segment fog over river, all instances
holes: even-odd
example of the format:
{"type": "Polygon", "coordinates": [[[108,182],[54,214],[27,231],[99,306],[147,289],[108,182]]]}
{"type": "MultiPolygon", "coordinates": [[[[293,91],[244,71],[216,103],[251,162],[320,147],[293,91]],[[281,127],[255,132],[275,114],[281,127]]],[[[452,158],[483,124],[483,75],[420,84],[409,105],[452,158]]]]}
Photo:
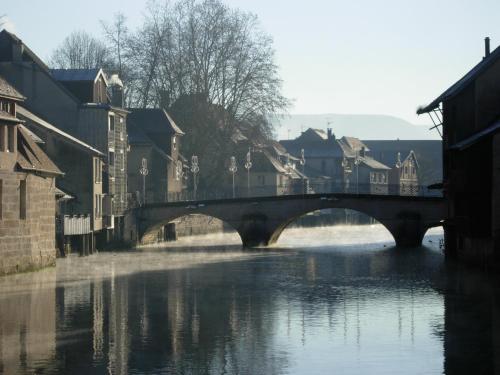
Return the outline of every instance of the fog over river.
{"type": "Polygon", "coordinates": [[[58,260],[57,267],[43,271],[0,278],[0,373],[11,374],[36,373],[51,374],[253,374],[490,374],[498,371],[499,330],[498,281],[474,271],[445,263],[440,247],[441,229],[432,229],[426,234],[423,247],[415,249],[397,249],[388,231],[379,225],[293,228],[284,231],[277,245],[267,249],[243,250],[236,234],[218,234],[182,239],[174,243],[128,251],[105,252],[84,258],[74,257],[58,260]]]}

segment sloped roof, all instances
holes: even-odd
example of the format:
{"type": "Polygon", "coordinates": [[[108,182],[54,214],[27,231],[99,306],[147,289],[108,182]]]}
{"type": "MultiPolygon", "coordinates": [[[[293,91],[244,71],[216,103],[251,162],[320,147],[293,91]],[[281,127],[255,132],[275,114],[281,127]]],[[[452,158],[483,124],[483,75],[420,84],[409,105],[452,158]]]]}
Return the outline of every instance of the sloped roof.
{"type": "Polygon", "coordinates": [[[152,108],[129,108],[130,113],[128,119],[132,121],[146,133],[154,133],[173,134],[184,135],[184,133],[176,124],[170,116],[164,109],[152,108]]]}
{"type": "Polygon", "coordinates": [[[457,150],[462,150],[467,148],[471,146],[481,140],[487,136],[496,132],[500,130],[500,120],[493,123],[493,124],[488,127],[469,137],[451,146],[450,149],[457,150]]]}
{"type": "Polygon", "coordinates": [[[339,143],[335,141],[331,142],[322,140],[316,141],[301,141],[299,138],[294,140],[284,140],[279,142],[283,145],[289,153],[297,157],[301,157],[300,156],[301,149],[304,149],[305,158],[319,158],[338,157],[342,157],[344,152],[341,147],[339,143]]]}
{"type": "Polygon", "coordinates": [[[476,78],[485,71],[492,65],[500,58],[500,47],[498,47],[493,51],[475,66],[468,72],[459,80],[446,90],[439,96],[426,106],[418,109],[417,114],[421,114],[429,112],[439,107],[440,103],[453,97],[460,93],[463,90],[470,84],[475,81],[476,78]]]}
{"type": "Polygon", "coordinates": [[[83,150],[89,152],[98,156],[105,156],[104,154],[91,146],[80,140],[66,133],[55,126],[42,119],[29,111],[25,108],[18,105],[17,108],[17,112],[21,117],[25,118],[29,121],[33,122],[35,126],[41,127],[59,136],[68,142],[73,144],[77,146],[83,150]]]}
{"type": "Polygon", "coordinates": [[[17,163],[20,169],[30,172],[33,171],[39,172],[44,174],[59,175],[64,175],[52,161],[31,138],[22,128],[19,128],[17,163]]]}
{"type": "Polygon", "coordinates": [[[50,72],[54,79],[62,82],[81,81],[89,81],[93,82],[99,77],[97,76],[102,76],[106,83],[107,83],[106,77],[101,69],[95,68],[93,69],[50,69],[50,72]]]}
{"type": "Polygon", "coordinates": [[[25,97],[5,80],[4,78],[0,76],[0,95],[1,97],[5,97],[7,98],[21,101],[25,99],[25,97]]]}
{"type": "Polygon", "coordinates": [[[162,157],[170,161],[175,160],[171,156],[167,154],[156,145],[144,132],[141,128],[136,125],[133,121],[129,121],[127,125],[128,140],[130,145],[144,145],[149,146],[155,151],[162,157]]]}
{"type": "Polygon", "coordinates": [[[366,151],[370,151],[370,150],[362,141],[357,138],[353,137],[348,137],[344,136],[338,141],[348,146],[353,152],[358,151],[362,149],[363,147],[366,151]]]}
{"type": "Polygon", "coordinates": [[[391,168],[385,165],[370,157],[366,156],[361,158],[361,163],[372,169],[385,170],[390,170],[391,168]]]}
{"type": "Polygon", "coordinates": [[[308,128],[307,130],[303,132],[300,136],[296,138],[297,140],[302,139],[306,139],[313,140],[310,138],[315,138],[318,140],[325,140],[329,139],[327,133],[323,130],[322,129],[308,128]]]}
{"type": "Polygon", "coordinates": [[[43,144],[45,143],[40,137],[23,125],[19,125],[19,127],[23,129],[27,135],[29,135],[32,140],[36,143],[39,144],[43,144]]]}

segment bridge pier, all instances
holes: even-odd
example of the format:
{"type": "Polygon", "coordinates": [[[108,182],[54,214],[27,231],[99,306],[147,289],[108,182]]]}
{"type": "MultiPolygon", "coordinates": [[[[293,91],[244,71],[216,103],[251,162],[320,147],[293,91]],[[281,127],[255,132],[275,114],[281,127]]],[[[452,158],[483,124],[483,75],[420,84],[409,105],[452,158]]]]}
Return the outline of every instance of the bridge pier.
{"type": "Polygon", "coordinates": [[[427,228],[422,225],[421,220],[417,218],[411,219],[406,218],[404,219],[400,219],[392,223],[384,223],[387,229],[390,231],[394,238],[397,247],[404,247],[408,248],[421,246],[427,228]]]}
{"type": "Polygon", "coordinates": [[[240,236],[244,247],[255,247],[272,245],[276,241],[273,230],[266,215],[258,215],[247,215],[243,216],[237,227],[237,230],[240,236]]]}

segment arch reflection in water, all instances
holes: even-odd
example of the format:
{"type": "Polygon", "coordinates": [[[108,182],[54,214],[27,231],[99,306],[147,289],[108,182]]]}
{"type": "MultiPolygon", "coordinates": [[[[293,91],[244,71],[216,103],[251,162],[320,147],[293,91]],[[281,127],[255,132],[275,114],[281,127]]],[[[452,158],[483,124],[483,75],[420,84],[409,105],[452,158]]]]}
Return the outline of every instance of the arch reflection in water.
{"type": "MultiPolygon", "coordinates": [[[[495,373],[498,333],[495,329],[498,312],[495,306],[497,290],[491,281],[468,271],[445,267],[439,250],[426,248],[404,250],[379,246],[332,246],[328,242],[310,250],[283,249],[245,252],[230,246],[223,251],[187,249],[182,253],[159,249],[126,253],[108,253],[81,259],[64,259],[52,273],[23,275],[25,281],[10,277],[0,279],[2,294],[0,368],[4,373],[30,373],[35,371],[49,373],[246,373],[257,374],[366,373],[368,368],[371,374],[402,373],[479,373],[495,373]],[[14,312],[13,306],[21,304],[44,324],[27,323],[33,318],[14,312]],[[29,335],[45,338],[43,348],[26,339],[29,335]]],[[[344,234],[353,237],[360,236],[367,228],[349,227],[344,234]]],[[[317,238],[322,234],[310,229],[317,238]]]]}

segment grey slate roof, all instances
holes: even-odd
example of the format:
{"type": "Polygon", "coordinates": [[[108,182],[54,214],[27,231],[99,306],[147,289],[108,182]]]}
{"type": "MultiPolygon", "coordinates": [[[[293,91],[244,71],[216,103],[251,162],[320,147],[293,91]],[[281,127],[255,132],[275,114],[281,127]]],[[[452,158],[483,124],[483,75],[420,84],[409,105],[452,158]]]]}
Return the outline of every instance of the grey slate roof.
{"type": "Polygon", "coordinates": [[[55,126],[42,119],[29,111],[23,107],[18,105],[17,108],[17,112],[21,117],[26,119],[47,130],[61,137],[67,141],[76,145],[82,149],[98,156],[105,156],[104,154],[91,146],[80,140],[66,133],[55,126]]]}
{"type": "Polygon", "coordinates": [[[0,75],[0,96],[16,100],[23,100],[26,98],[20,93],[12,86],[2,77],[0,75]]]}
{"type": "Polygon", "coordinates": [[[128,121],[127,128],[128,137],[128,141],[130,145],[143,145],[151,147],[154,150],[162,157],[170,161],[175,160],[171,156],[167,154],[162,150],[145,134],[143,130],[139,127],[132,121],[128,121]]]}
{"type": "Polygon", "coordinates": [[[140,127],[145,133],[150,133],[173,134],[184,135],[184,133],[176,124],[170,116],[164,109],[152,108],[129,108],[130,113],[128,116],[128,120],[134,122],[136,126],[140,127]]]}
{"type": "Polygon", "coordinates": [[[370,157],[366,156],[361,158],[361,163],[367,166],[372,169],[383,170],[390,170],[391,168],[382,163],[381,163],[370,157]]]}
{"type": "Polygon", "coordinates": [[[72,81],[94,81],[99,74],[102,73],[102,69],[94,69],[50,69],[50,73],[56,80],[65,82],[72,81]]]}
{"type": "Polygon", "coordinates": [[[428,105],[417,110],[417,114],[421,114],[429,112],[439,107],[440,103],[444,101],[457,95],[470,84],[482,73],[486,70],[500,58],[500,47],[498,47],[475,66],[464,76],[454,84],[445,91],[428,105]]]}

